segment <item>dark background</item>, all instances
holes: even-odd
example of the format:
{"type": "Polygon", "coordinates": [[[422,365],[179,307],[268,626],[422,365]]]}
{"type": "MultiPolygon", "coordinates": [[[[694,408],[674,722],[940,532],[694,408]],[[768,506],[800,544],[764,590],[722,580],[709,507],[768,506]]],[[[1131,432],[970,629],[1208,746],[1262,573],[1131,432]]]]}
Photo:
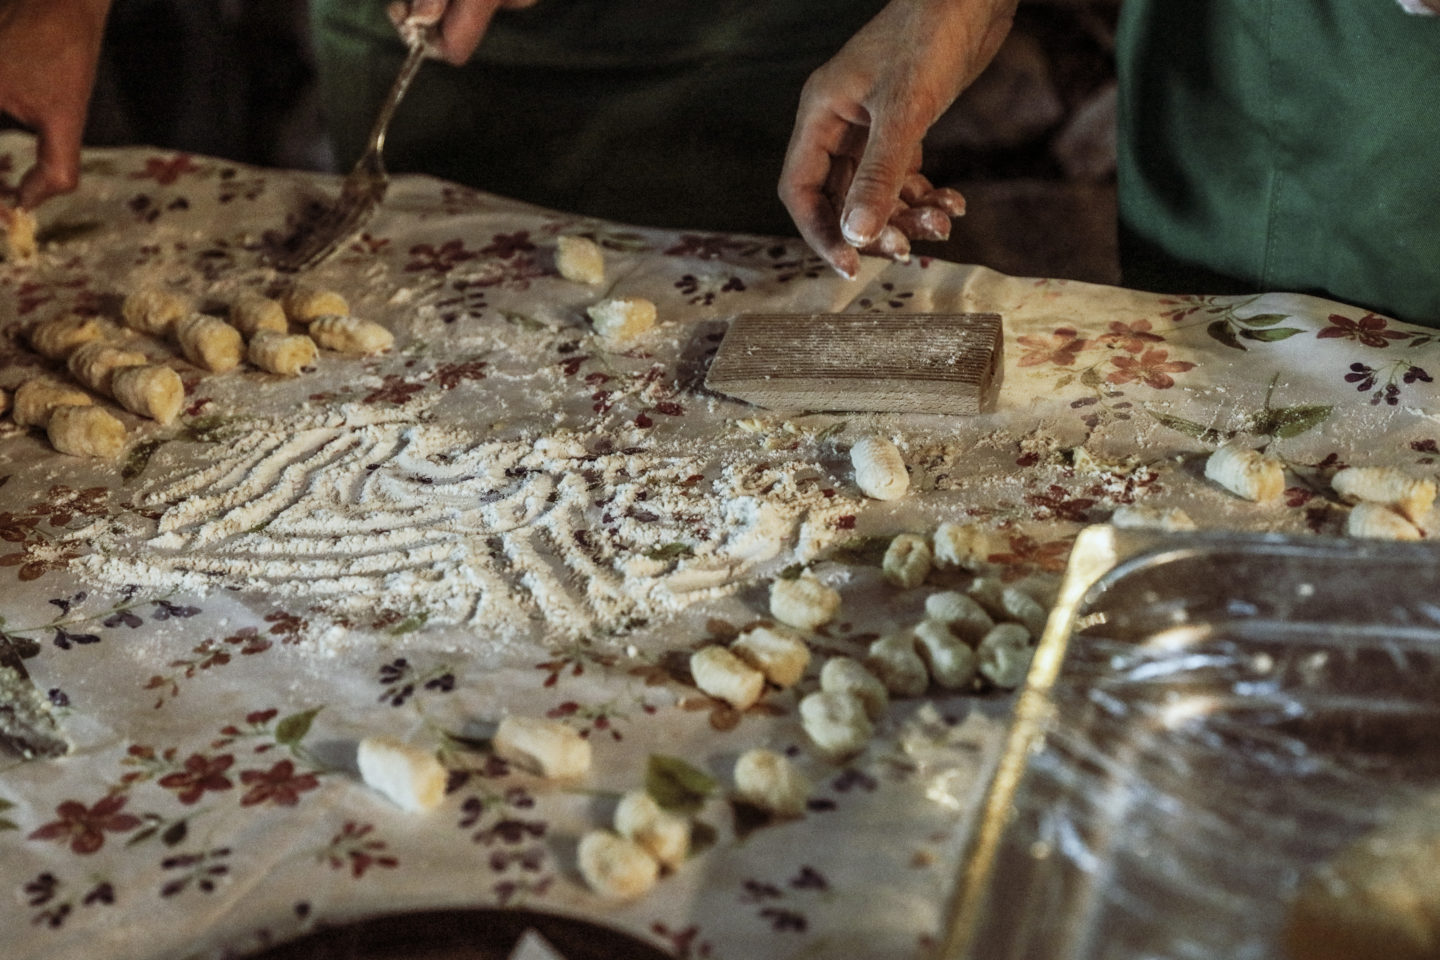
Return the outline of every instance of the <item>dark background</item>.
{"type": "MultiPolygon", "coordinates": [[[[961,262],[981,263],[1010,274],[1117,282],[1115,226],[1113,29],[1119,0],[1022,0],[1014,30],[989,70],[934,127],[927,142],[927,171],[937,183],[959,187],[969,199],[969,214],[958,222],[949,243],[925,250],[961,262]]],[[[331,165],[309,52],[305,0],[114,0],[87,135],[90,145],[142,144],[267,166],[327,170],[331,165]]]]}

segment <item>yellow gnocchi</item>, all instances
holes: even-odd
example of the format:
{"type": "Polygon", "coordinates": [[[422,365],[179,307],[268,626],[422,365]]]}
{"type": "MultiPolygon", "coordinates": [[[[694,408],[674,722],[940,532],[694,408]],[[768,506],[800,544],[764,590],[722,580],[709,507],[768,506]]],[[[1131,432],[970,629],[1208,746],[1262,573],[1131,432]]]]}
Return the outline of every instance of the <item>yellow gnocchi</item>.
{"type": "Polygon", "coordinates": [[[117,370],[124,367],[142,366],[148,363],[146,355],[138,351],[127,350],[99,341],[92,341],[75,349],[67,358],[67,369],[79,384],[95,392],[107,396],[113,394],[112,379],[117,370]]]}
{"type": "Polygon", "coordinates": [[[985,562],[990,552],[987,535],[981,527],[975,524],[944,522],[939,525],[933,537],[933,555],[936,565],[942,569],[955,568],[973,571],[985,562]]]}
{"type": "Polygon", "coordinates": [[[182,353],[192,364],[212,372],[225,372],[238,366],[244,355],[244,343],[239,331],[221,319],[203,313],[192,313],[176,322],[173,331],[182,353]]]}
{"type": "Polygon", "coordinates": [[[357,765],[363,781],[402,809],[411,812],[427,811],[435,808],[443,801],[448,774],[434,753],[391,738],[369,737],[360,740],[357,753],[357,765]]]}
{"type": "Polygon", "coordinates": [[[591,830],[580,839],[577,849],[577,863],[581,874],[592,891],[607,899],[630,900],[642,896],[654,887],[659,875],[659,862],[640,845],[609,830],[591,830]]]}
{"type": "Polygon", "coordinates": [[[689,666],[696,686],[708,695],[725,701],[738,710],[745,710],[758,701],[764,689],[765,675],[722,646],[713,645],[705,647],[691,655],[689,666]]]}
{"type": "Polygon", "coordinates": [[[1217,448],[1206,461],[1205,476],[1213,482],[1239,497],[1256,502],[1265,502],[1279,497],[1285,489],[1284,468],[1281,461],[1232,442],[1217,448]]]}
{"type": "Polygon", "coordinates": [[[841,602],[840,594],[807,573],[793,579],[778,578],[771,585],[769,603],[770,613],[782,623],[801,630],[813,631],[830,622],[838,612],[841,602]]]}
{"type": "Polygon", "coordinates": [[[30,332],[28,339],[32,347],[44,357],[54,360],[64,359],[79,347],[92,342],[105,339],[109,334],[111,326],[99,318],[70,314],[47,320],[35,326],[30,332]]]}
{"type": "Polygon", "coordinates": [[[1337,472],[1331,480],[1331,486],[1338,494],[1349,499],[1391,505],[1411,522],[1418,522],[1429,513],[1435,501],[1437,489],[1433,479],[1412,476],[1396,467],[1347,467],[1337,472]]]}
{"type": "Polygon", "coordinates": [[[914,588],[924,582],[932,567],[932,551],[925,538],[914,534],[899,534],[891,541],[882,560],[881,568],[882,574],[889,583],[903,589],[914,588]]]}
{"type": "Polygon", "coordinates": [[[304,283],[300,283],[293,286],[283,294],[281,303],[285,313],[290,320],[301,325],[307,325],[322,317],[335,315],[345,316],[350,314],[350,306],[347,300],[336,291],[304,283]]]}
{"type": "Polygon", "coordinates": [[[36,239],[37,223],[33,213],[20,207],[10,208],[0,204],[0,261],[24,262],[34,258],[38,252],[38,244],[36,239]]]}
{"type": "Polygon", "coordinates": [[[170,424],[179,413],[184,401],[184,387],[179,375],[168,367],[156,364],[125,366],[114,371],[110,385],[114,397],[125,409],[137,415],[152,419],[162,424],[170,424]]]}
{"type": "Polygon", "coordinates": [[[14,394],[14,408],[12,416],[16,424],[25,427],[45,427],[55,409],[62,406],[87,406],[93,404],[93,397],[83,390],[45,377],[30,379],[19,386],[14,394]]]}
{"type": "Polygon", "coordinates": [[[1397,509],[1386,504],[1367,501],[1362,501],[1352,508],[1347,518],[1346,531],[1349,536],[1364,538],[1411,541],[1423,539],[1422,531],[1397,509]]]}
{"type": "Polygon", "coordinates": [[[1128,529],[1154,529],[1169,532],[1196,530],[1196,524],[1184,510],[1178,507],[1162,508],[1133,504],[1124,504],[1116,508],[1110,519],[1110,523],[1117,528],[1128,529]]]}
{"type": "Polygon", "coordinates": [[[341,353],[359,355],[371,355],[389,351],[394,345],[394,335],[381,324],[347,315],[330,314],[317,317],[309,326],[309,335],[318,347],[341,353]]]}
{"type": "Polygon", "coordinates": [[[172,333],[176,324],[195,311],[194,303],[188,296],[168,288],[157,286],[147,286],[132,292],[126,296],[121,307],[122,322],[129,328],[151,336],[166,337],[172,333]]]}
{"type": "Polygon", "coordinates": [[[603,282],[605,273],[604,258],[600,247],[593,241],[586,237],[567,235],[557,237],[556,266],[562,278],[575,282],[597,285],[603,282]]]}
{"type": "Polygon", "coordinates": [[[899,449],[888,439],[878,436],[869,436],[861,439],[852,446],[850,455],[856,483],[862,492],[871,498],[885,501],[901,499],[909,489],[909,475],[899,449]]]}
{"type": "Polygon", "coordinates": [[[691,823],[683,816],[665,810],[644,790],[633,790],[623,795],[614,812],[614,829],[621,836],[642,848],[663,867],[672,870],[678,868],[684,861],[689,851],[691,823]]]}
{"type": "Polygon", "coordinates": [[[492,740],[492,748],[497,756],[522,769],[548,779],[574,779],[584,775],[590,770],[592,753],[590,742],[564,724],[549,719],[510,715],[501,721],[492,740]]]}
{"type": "Polygon", "coordinates": [[[782,754],[763,748],[755,748],[742,753],[737,759],[733,773],[736,796],[742,801],[779,816],[786,817],[800,816],[805,812],[812,788],[807,778],[782,754]]]}
{"type": "Polygon", "coordinates": [[[269,329],[260,329],[251,336],[247,349],[247,358],[251,364],[268,372],[286,376],[296,376],[306,368],[314,365],[318,357],[318,348],[312,338],[303,334],[290,334],[269,329]]]}
{"type": "Polygon", "coordinates": [[[66,405],[57,407],[51,413],[45,426],[49,441],[56,450],[67,455],[113,459],[123,450],[126,437],[125,427],[120,421],[100,407],[91,405],[66,405]]]}
{"type": "Polygon", "coordinates": [[[782,689],[792,686],[800,680],[810,660],[810,649],[801,639],[781,630],[757,625],[745,631],[730,646],[730,650],[748,665],[762,673],[767,681],[782,689]]]}
{"type": "Polygon", "coordinates": [[[287,333],[289,328],[287,314],[281,303],[258,292],[246,290],[240,293],[231,302],[229,310],[229,321],[246,339],[253,338],[259,331],[270,331],[281,334],[287,333]]]}

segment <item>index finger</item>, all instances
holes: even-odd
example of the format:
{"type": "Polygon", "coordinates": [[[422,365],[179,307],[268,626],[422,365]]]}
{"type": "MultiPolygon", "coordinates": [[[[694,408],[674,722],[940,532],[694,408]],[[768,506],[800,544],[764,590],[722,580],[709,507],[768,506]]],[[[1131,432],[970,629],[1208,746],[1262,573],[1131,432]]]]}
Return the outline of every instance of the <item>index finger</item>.
{"type": "Polygon", "coordinates": [[[19,206],[28,209],[37,206],[53,196],[74,190],[78,184],[80,173],[80,157],[83,123],[83,113],[80,117],[62,116],[48,118],[37,127],[36,162],[24,175],[19,186],[19,206]]]}
{"type": "Polygon", "coordinates": [[[859,259],[855,249],[847,243],[841,232],[837,212],[825,190],[836,158],[841,152],[848,125],[843,119],[827,111],[808,111],[802,106],[788,146],[780,177],[778,193],[803,239],[835,270],[850,279],[858,273],[859,259]]]}

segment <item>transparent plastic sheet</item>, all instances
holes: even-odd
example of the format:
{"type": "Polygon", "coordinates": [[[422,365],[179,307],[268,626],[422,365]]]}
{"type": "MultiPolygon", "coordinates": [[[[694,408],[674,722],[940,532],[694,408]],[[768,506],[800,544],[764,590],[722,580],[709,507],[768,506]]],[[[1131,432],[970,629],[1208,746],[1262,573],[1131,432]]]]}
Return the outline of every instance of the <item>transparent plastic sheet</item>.
{"type": "Polygon", "coordinates": [[[1284,929],[1297,888],[1316,867],[1426,794],[1440,792],[1440,604],[1440,550],[1426,545],[1253,535],[1149,534],[1101,527],[1084,532],[1020,708],[1016,731],[993,787],[957,907],[948,957],[1042,960],[1273,960],[1287,957],[1284,929]]]}

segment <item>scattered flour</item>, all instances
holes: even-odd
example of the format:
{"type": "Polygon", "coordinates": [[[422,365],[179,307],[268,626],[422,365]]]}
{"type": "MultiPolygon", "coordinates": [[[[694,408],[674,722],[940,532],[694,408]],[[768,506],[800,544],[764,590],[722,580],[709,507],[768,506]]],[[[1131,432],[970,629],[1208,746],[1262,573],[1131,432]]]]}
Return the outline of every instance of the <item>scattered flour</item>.
{"type": "Polygon", "coordinates": [[[74,534],[70,546],[89,548],[75,564],[97,582],[204,594],[221,588],[297,600],[332,621],[375,622],[381,615],[439,625],[481,625],[501,639],[539,628],[556,636],[612,631],[736,589],[782,551],[797,546],[803,560],[832,542],[835,517],[857,510],[815,462],[762,460],[763,451],[672,448],[647,437],[645,448],[618,448],[615,438],[560,430],[534,437],[498,440],[371,406],[355,405],[280,419],[236,421],[212,438],[209,461],[175,471],[144,488],[135,505],[159,519],[137,531],[135,515],[98,522],[74,534]]]}

